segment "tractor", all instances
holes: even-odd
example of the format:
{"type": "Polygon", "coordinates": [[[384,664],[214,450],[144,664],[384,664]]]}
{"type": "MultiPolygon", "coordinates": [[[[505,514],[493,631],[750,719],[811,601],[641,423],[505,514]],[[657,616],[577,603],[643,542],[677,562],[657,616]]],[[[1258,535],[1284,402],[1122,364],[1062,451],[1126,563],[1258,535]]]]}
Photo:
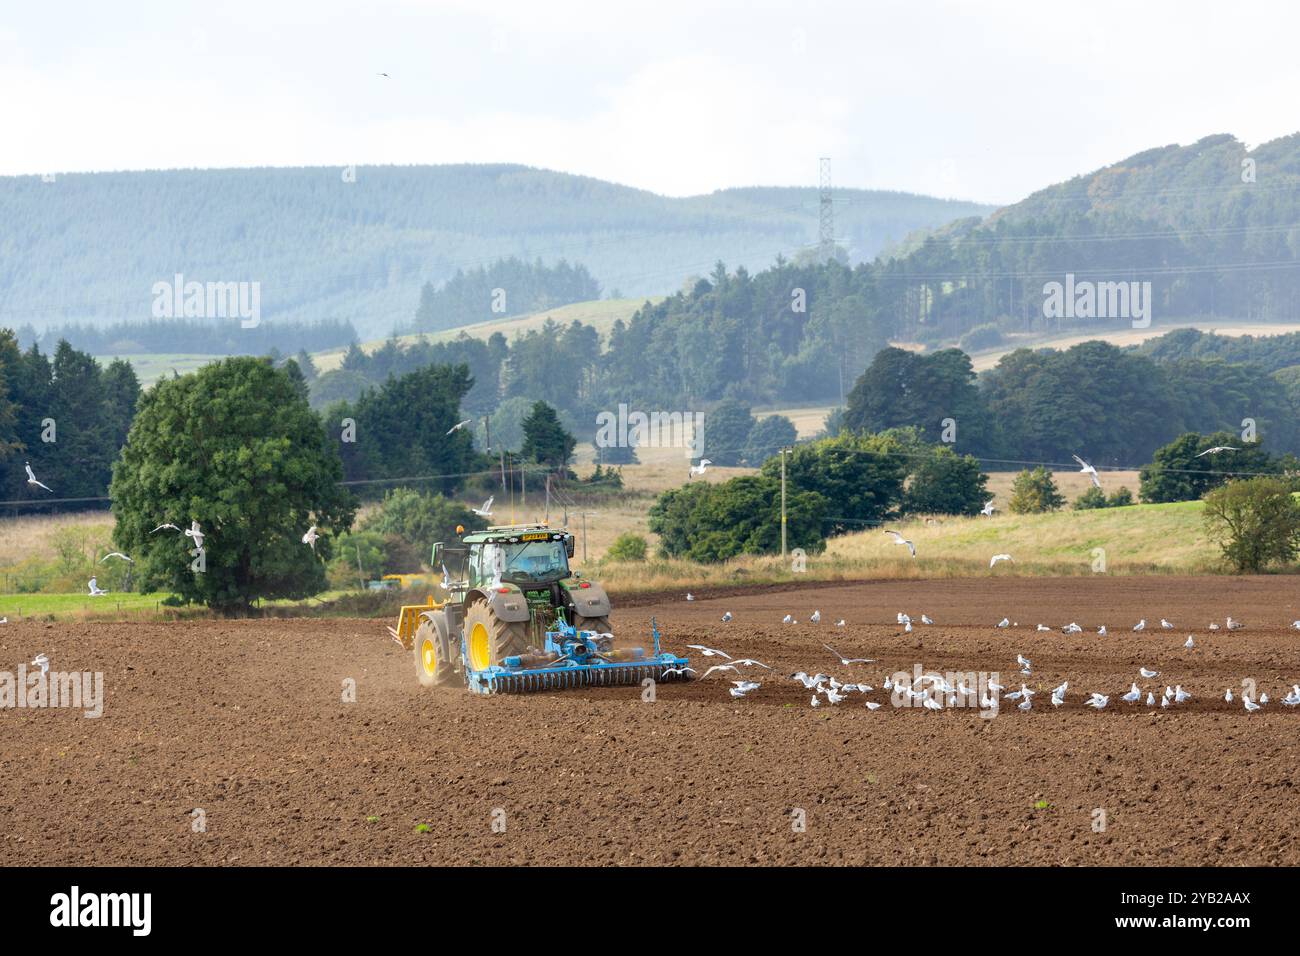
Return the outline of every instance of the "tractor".
{"type": "Polygon", "coordinates": [[[651,655],[641,647],[618,646],[610,627],[610,601],[602,587],[570,570],[569,561],[575,551],[573,534],[540,524],[491,527],[433,547],[432,566],[443,570],[442,586],[448,599],[403,607],[393,637],[413,654],[416,676],[423,687],[463,684],[477,694],[526,691],[595,684],[638,684],[647,677],[661,682],[686,675],[687,659],[660,652],[658,629],[652,625],[654,647],[651,655]]]}

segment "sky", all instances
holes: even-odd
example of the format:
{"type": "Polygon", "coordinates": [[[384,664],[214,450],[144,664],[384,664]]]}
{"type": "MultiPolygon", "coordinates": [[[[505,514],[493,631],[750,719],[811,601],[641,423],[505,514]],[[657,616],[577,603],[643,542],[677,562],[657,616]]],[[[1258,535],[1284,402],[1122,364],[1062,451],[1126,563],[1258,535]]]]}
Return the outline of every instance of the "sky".
{"type": "Polygon", "coordinates": [[[831,156],[834,186],[901,190],[1002,204],[1149,148],[1230,132],[1251,146],[1299,130],[1300,59],[1293,52],[1300,6],[1150,0],[1063,2],[923,0],[827,3],[602,0],[594,3],[436,0],[152,2],[0,2],[0,175],[162,168],[511,162],[587,175],[677,197],[749,185],[817,185],[819,156],[831,156]]]}

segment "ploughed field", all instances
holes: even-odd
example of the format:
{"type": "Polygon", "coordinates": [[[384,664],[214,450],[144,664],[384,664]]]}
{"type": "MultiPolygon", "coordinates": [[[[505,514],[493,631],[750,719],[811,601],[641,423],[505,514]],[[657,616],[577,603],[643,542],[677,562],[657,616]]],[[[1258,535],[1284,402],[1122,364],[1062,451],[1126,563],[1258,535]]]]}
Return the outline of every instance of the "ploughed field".
{"type": "Polygon", "coordinates": [[[73,710],[0,708],[0,864],[933,864],[1300,864],[1300,711],[1280,702],[1300,676],[1300,608],[1289,578],[1018,578],[999,577],[766,589],[621,606],[615,594],[615,632],[646,634],[655,615],[669,650],[687,654],[700,673],[714,661],[684,647],[698,642],[772,665],[743,669],[763,686],[738,700],[729,695],[731,672],[686,684],[662,683],[649,703],[638,686],[485,698],[417,686],[410,657],[386,633],[384,620],[249,620],[164,624],[0,624],[0,671],[12,671],[44,652],[53,670],[104,672],[104,716],[92,720],[73,710]],[[1004,699],[995,717],[970,708],[895,707],[883,677],[917,667],[942,674],[997,674],[1009,692],[1024,683],[1039,692],[1029,713],[1004,699]],[[822,672],[876,688],[815,709],[794,671],[822,672]],[[1134,681],[1160,698],[1166,685],[1180,684],[1193,698],[1163,710],[1118,700],[1134,681]],[[1271,700],[1248,714],[1240,699],[1246,677],[1271,700]],[[823,645],[875,663],[842,667],[823,645]],[[1100,713],[1082,705],[1093,690],[1112,696],[1100,713]],[[935,620],[904,633],[897,612],[935,620]],[[1230,615],[1246,625],[1238,631],[1206,629],[1230,615]],[[1053,708],[1049,692],[1067,679],[1065,705],[1053,708]],[[1016,654],[1032,660],[1032,676],[1020,676],[1016,654]],[[1060,633],[1073,620],[1086,631],[1060,633]]]}

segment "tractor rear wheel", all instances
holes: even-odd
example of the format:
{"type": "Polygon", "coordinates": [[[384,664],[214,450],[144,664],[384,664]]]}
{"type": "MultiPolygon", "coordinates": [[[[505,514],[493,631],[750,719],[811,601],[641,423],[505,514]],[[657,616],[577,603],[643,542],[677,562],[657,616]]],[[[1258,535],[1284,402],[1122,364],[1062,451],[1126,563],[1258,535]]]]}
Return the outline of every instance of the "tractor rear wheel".
{"type": "Polygon", "coordinates": [[[577,630],[595,631],[597,634],[606,633],[612,633],[609,617],[607,616],[589,618],[578,615],[574,615],[574,625],[577,630]]]}
{"type": "Polygon", "coordinates": [[[432,687],[450,683],[454,675],[454,668],[451,662],[443,659],[439,651],[438,633],[432,622],[424,619],[417,629],[413,644],[413,653],[417,679],[422,687],[432,687]]]}
{"type": "Polygon", "coordinates": [[[528,649],[528,622],[506,622],[493,614],[484,600],[476,600],[466,608],[464,619],[465,635],[470,667],[478,672],[492,666],[501,664],[504,658],[524,654],[528,649]]]}

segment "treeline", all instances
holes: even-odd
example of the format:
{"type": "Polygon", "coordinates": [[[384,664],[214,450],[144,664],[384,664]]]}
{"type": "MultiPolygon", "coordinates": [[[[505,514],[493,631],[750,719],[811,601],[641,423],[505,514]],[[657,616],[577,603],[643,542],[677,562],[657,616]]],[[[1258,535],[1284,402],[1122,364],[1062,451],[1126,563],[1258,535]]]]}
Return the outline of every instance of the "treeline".
{"type": "MultiPolygon", "coordinates": [[[[22,352],[11,329],[0,330],[0,494],[6,500],[40,501],[47,498],[88,498],[106,496],[114,463],[130,427],[140,395],[140,385],[130,363],[117,359],[103,367],[87,353],[74,349],[67,341],[58,342],[51,357],[34,345],[22,352]],[[25,464],[29,461],[35,475],[50,491],[28,484],[25,464]]],[[[91,502],[77,507],[94,507],[91,502]]]]}
{"type": "Polygon", "coordinates": [[[53,352],[60,341],[68,341],[73,347],[94,355],[168,354],[177,353],[215,355],[265,355],[273,352],[318,351],[344,347],[357,339],[357,333],[350,321],[324,320],[313,322],[283,321],[263,321],[253,328],[243,328],[239,320],[199,320],[176,318],[172,319],[121,322],[109,325],[72,324],[52,327],[40,332],[29,325],[18,328],[18,343],[24,349],[37,345],[46,352],[53,352]]]}
{"type": "Polygon", "coordinates": [[[1250,426],[1277,451],[1300,451],[1296,407],[1286,388],[1260,367],[1213,358],[1178,358],[1164,362],[1099,341],[1089,341],[1062,351],[1017,349],[978,380],[965,353],[953,348],[922,355],[891,347],[881,352],[851,390],[842,424],[852,431],[871,432],[902,426],[915,426],[931,441],[951,440],[956,449],[1012,465],[1024,461],[1068,464],[1075,453],[1096,465],[1134,466],[1149,462],[1154,451],[1184,432],[1240,431],[1250,426]]]}
{"type": "Polygon", "coordinates": [[[435,331],[540,311],[545,309],[600,298],[601,286],[582,264],[570,264],[562,258],[552,266],[545,265],[540,258],[531,263],[511,257],[467,271],[460,269],[439,289],[431,282],[424,284],[411,331],[435,331]]]}

